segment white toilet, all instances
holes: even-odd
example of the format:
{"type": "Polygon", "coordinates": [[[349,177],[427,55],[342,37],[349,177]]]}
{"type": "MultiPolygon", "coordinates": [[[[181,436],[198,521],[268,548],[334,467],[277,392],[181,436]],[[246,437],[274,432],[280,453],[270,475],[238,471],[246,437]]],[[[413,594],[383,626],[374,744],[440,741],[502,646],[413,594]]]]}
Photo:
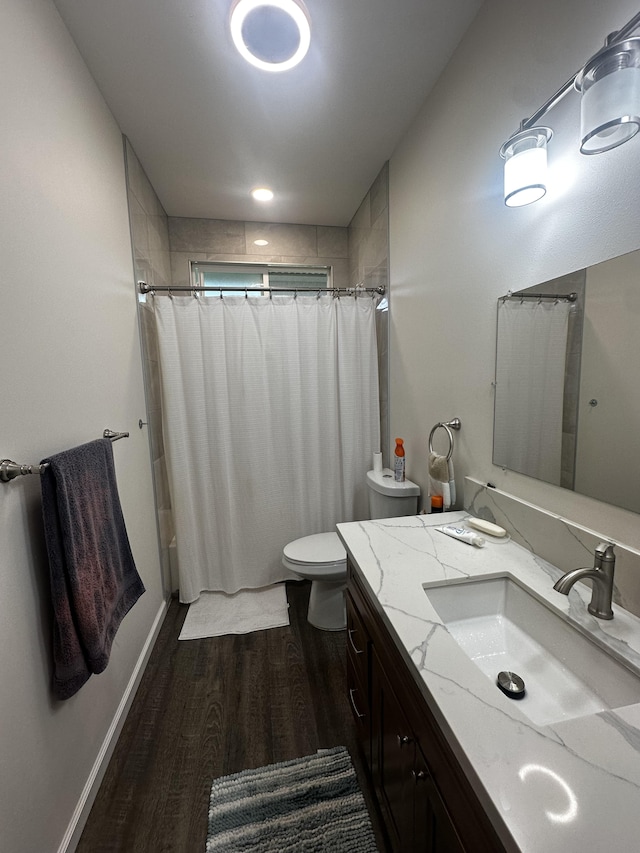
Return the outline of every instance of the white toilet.
{"type": "MultiPolygon", "coordinates": [[[[346,613],[344,593],[347,578],[346,551],[336,531],[311,535],[296,540],[284,546],[282,561],[284,566],[301,577],[312,580],[308,611],[308,621],[318,629],[334,631],[346,628],[346,613]]],[[[405,516],[417,514],[419,487],[410,481],[396,482],[390,468],[379,472],[367,471],[367,484],[369,492],[369,515],[370,519],[405,516]]]]}

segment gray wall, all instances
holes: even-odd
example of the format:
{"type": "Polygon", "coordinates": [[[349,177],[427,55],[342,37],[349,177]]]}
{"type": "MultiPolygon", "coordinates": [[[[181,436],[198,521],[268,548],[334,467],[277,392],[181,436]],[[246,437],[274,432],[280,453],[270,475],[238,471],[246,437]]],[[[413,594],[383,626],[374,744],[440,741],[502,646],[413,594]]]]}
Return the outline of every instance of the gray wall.
{"type": "MultiPolygon", "coordinates": [[[[125,138],[125,153],[128,201],[136,283],[142,281],[150,285],[163,286],[171,284],[171,270],[168,225],[168,217],[129,141],[125,138]]],[[[174,529],[163,440],[160,375],[157,335],[153,315],[144,302],[139,304],[139,318],[145,380],[147,423],[151,454],[159,536],[163,583],[165,591],[169,594],[176,586],[176,580],[172,579],[168,547],[175,533],[174,529]]]]}
{"type": "Polygon", "coordinates": [[[144,414],[143,383],[130,243],[121,134],[50,0],[4,0],[0,33],[0,106],[3,161],[0,198],[3,333],[0,337],[0,381],[5,393],[0,413],[0,457],[33,464],[45,456],[100,437],[104,428],[129,431],[131,436],[113,445],[119,492],[134,557],[147,590],[124,620],[116,636],[107,670],[91,679],[69,701],[56,701],[50,692],[52,619],[38,476],[26,476],[0,486],[0,730],[2,757],[0,765],[0,848],[8,853],[47,853],[72,847],[105,767],[165,608],[161,586],[147,435],[136,424],[144,414]]]}
{"type": "Polygon", "coordinates": [[[555,131],[549,150],[550,181],[548,194],[538,203],[513,210],[503,204],[500,146],[511,133],[601,46],[606,35],[636,15],[637,3],[632,0],[569,0],[561,4],[547,0],[528,5],[499,0],[487,0],[390,162],[391,392],[392,431],[406,438],[408,475],[426,489],[428,482],[425,442],[434,422],[460,416],[463,428],[456,436],[455,466],[460,493],[463,475],[472,476],[633,547],[640,548],[640,528],[637,514],[492,466],[493,390],[497,298],[508,290],[528,287],[638,248],[637,188],[640,182],[640,136],[613,151],[589,158],[578,153],[579,96],[571,91],[546,119],[555,131]]]}

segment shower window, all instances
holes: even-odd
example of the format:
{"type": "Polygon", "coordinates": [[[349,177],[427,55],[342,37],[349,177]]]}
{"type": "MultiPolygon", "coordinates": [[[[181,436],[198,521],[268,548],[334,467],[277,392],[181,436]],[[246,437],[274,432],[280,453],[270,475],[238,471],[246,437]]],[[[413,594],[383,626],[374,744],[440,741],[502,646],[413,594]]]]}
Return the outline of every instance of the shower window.
{"type": "Polygon", "coordinates": [[[331,288],[331,267],[280,266],[259,264],[223,264],[211,262],[190,262],[191,281],[194,287],[205,288],[204,296],[230,296],[246,291],[247,296],[256,297],[268,296],[271,289],[286,288],[306,289],[316,291],[331,288]]]}

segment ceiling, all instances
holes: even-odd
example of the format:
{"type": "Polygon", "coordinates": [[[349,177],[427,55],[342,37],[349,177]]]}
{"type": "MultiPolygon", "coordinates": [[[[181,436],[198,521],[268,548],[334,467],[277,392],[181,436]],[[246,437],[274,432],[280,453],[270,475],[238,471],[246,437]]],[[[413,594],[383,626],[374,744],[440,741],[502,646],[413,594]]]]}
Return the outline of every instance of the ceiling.
{"type": "Polygon", "coordinates": [[[310,51],[297,68],[281,73],[262,72],[246,63],[233,47],[227,24],[231,0],[53,0],[116,119],[132,145],[168,214],[174,216],[347,226],[384,162],[389,159],[479,8],[479,0],[305,0],[313,28],[310,51]],[[271,203],[256,203],[248,193],[257,185],[271,187],[277,195],[271,203]]]}

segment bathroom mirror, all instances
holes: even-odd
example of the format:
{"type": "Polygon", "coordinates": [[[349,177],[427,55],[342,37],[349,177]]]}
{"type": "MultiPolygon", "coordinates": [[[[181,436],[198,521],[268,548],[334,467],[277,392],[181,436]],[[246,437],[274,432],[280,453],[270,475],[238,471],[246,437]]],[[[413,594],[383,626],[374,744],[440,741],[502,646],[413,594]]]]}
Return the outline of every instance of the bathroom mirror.
{"type": "Polygon", "coordinates": [[[499,298],[498,307],[493,463],[640,514],[640,251],[636,251],[499,298]]]}

